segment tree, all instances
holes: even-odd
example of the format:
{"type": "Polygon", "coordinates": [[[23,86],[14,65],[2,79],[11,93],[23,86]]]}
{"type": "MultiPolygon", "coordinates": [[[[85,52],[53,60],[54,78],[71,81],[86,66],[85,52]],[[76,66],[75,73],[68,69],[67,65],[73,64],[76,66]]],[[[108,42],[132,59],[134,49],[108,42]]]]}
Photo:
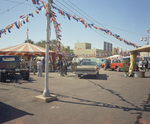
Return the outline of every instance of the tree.
{"type": "MultiPolygon", "coordinates": [[[[66,57],[67,59],[71,61],[72,59],[71,55],[73,55],[74,54],[72,49],[71,51],[69,47],[64,47],[61,42],[61,46],[60,53],[65,53],[66,55],[70,55],[66,57]]],[[[51,41],[50,39],[49,45],[49,49],[53,51],[56,51],[57,44],[57,40],[56,39],[52,39],[51,41]]],[[[35,43],[35,45],[45,48],[46,44],[46,41],[44,40],[40,40],[42,41],[37,41],[39,42],[35,43]]]]}
{"type": "MultiPolygon", "coordinates": [[[[35,44],[33,43],[35,42],[30,39],[27,40],[32,44],[35,44]]],[[[27,43],[27,41],[26,39],[24,43],[27,43]]]]}

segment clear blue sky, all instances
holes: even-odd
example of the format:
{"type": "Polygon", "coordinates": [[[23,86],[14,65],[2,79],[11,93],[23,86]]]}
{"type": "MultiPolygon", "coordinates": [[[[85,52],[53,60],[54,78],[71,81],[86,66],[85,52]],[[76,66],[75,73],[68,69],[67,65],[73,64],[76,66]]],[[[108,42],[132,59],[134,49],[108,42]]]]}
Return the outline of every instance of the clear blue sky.
{"type": "MultiPolygon", "coordinates": [[[[142,46],[146,45],[147,41],[140,41],[140,37],[147,37],[147,29],[150,29],[150,0],[53,0],[55,4],[53,4],[59,8],[64,10],[72,15],[76,15],[79,17],[83,18],[86,22],[90,23],[94,23],[97,27],[101,27],[105,29],[109,29],[113,34],[118,34],[122,38],[137,45],[142,46]]],[[[74,49],[74,43],[81,42],[87,42],[92,44],[92,48],[103,49],[103,42],[106,41],[112,43],[113,47],[117,47],[129,50],[131,50],[135,47],[127,45],[123,42],[118,40],[111,36],[99,30],[92,29],[88,28],[85,28],[83,24],[79,22],[77,22],[73,19],[70,20],[66,17],[61,16],[56,10],[53,11],[56,12],[57,18],[58,23],[61,23],[61,31],[62,39],[61,41],[64,46],[69,46],[74,49]]],[[[29,22],[25,24],[19,29],[14,26],[10,33],[2,34],[0,41],[0,49],[19,44],[23,43],[26,39],[26,34],[27,26],[29,29],[29,38],[35,42],[42,40],[46,40],[46,21],[45,11],[40,11],[39,15],[35,13],[33,17],[29,17],[29,22]]],[[[36,5],[32,5],[32,0],[0,0],[0,29],[2,29],[9,25],[18,20],[21,15],[26,15],[32,12],[36,9],[36,5]],[[23,3],[19,5],[19,3],[23,3]]],[[[51,25],[51,35],[50,39],[55,39],[55,33],[52,23],[51,25]]],[[[48,0],[42,0],[46,3],[48,0]]]]}

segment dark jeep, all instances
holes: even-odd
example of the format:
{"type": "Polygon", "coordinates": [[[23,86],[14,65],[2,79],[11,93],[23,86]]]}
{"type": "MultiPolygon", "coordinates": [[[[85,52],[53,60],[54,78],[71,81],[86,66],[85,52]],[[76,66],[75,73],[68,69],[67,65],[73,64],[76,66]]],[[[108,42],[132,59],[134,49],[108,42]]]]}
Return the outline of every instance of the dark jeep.
{"type": "Polygon", "coordinates": [[[29,72],[28,68],[21,68],[19,58],[16,56],[0,56],[0,82],[4,82],[8,79],[10,79],[10,80],[17,76],[18,73],[23,79],[24,80],[28,80],[29,78],[29,72]]]}

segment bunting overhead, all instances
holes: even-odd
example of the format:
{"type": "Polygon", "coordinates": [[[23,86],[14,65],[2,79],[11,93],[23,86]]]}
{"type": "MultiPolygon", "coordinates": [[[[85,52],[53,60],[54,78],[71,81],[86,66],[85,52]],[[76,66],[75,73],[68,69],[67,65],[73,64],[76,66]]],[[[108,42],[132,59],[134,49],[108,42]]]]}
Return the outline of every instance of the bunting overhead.
{"type": "MultiPolygon", "coordinates": [[[[93,23],[90,24],[86,22],[83,18],[77,17],[76,15],[72,15],[58,8],[53,5],[52,6],[53,9],[58,11],[58,13],[61,13],[59,14],[65,17],[67,16],[67,17],[70,21],[72,17],[75,21],[80,22],[84,25],[85,28],[93,28],[97,30],[99,30],[117,39],[118,40],[123,42],[128,45],[132,46],[136,48],[138,48],[141,46],[137,46],[135,43],[129,42],[126,40],[120,37],[120,35],[112,33],[110,30],[102,28],[97,26],[93,23]]],[[[14,26],[18,29],[20,29],[22,25],[28,22],[29,22],[29,17],[34,17],[34,14],[39,14],[39,12],[44,10],[45,9],[46,11],[46,6],[48,5],[43,2],[45,1],[36,0],[32,0],[33,4],[37,5],[39,6],[35,8],[37,9],[31,13],[30,13],[26,15],[21,15],[19,19],[20,20],[18,20],[11,24],[0,30],[0,38],[2,34],[5,34],[5,36],[7,32],[10,33],[11,33],[11,31],[14,26]],[[40,4],[41,2],[41,6],[40,4]]],[[[60,28],[60,23],[57,22],[56,17],[57,17],[55,12],[53,11],[51,11],[51,15],[50,17],[55,29],[56,38],[57,42],[56,53],[60,51],[61,46],[60,43],[62,35],[61,37],[60,33],[61,31],[60,28]]]]}
{"type": "Polygon", "coordinates": [[[61,14],[59,15],[65,16],[65,14],[70,21],[71,19],[71,17],[78,22],[80,22],[86,27],[84,28],[90,27],[88,28],[93,28],[101,31],[107,34],[109,34],[109,35],[114,37],[119,40],[124,42],[125,44],[130,45],[134,47],[138,48],[141,46],[137,46],[135,43],[129,42],[124,39],[120,37],[121,36],[117,34],[113,34],[110,30],[102,28],[103,27],[99,27],[93,24],[94,23],[90,24],[88,23],[82,18],[78,17],[75,15],[73,15],[73,16],[65,12],[58,8],[53,5],[52,4],[52,8],[56,10],[61,14]]]}

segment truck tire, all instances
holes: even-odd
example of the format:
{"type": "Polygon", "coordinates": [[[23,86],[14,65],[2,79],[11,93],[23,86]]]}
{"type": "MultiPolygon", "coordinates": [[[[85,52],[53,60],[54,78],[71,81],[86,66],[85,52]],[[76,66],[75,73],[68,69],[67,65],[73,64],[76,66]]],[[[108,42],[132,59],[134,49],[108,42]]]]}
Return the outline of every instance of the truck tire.
{"type": "Polygon", "coordinates": [[[2,73],[2,72],[0,72],[0,82],[2,82],[2,76],[3,78],[2,73]]]}
{"type": "Polygon", "coordinates": [[[81,77],[80,73],[79,75],[78,73],[78,77],[81,77]]]}
{"type": "Polygon", "coordinates": [[[25,72],[23,76],[23,80],[28,80],[29,78],[29,72],[25,72]]]}
{"type": "Polygon", "coordinates": [[[95,76],[96,80],[98,78],[99,74],[98,72],[95,76]]]}
{"type": "Polygon", "coordinates": [[[5,77],[3,72],[0,72],[0,82],[6,82],[6,75],[5,77]]]}

